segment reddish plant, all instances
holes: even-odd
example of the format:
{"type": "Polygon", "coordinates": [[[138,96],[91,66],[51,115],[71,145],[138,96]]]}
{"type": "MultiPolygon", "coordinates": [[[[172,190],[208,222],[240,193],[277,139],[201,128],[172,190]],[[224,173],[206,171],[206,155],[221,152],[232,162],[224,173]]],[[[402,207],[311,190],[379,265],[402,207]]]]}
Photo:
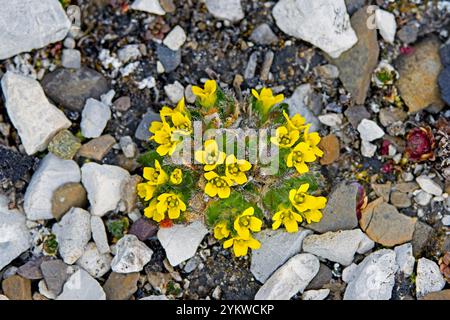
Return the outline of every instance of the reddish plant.
{"type": "Polygon", "coordinates": [[[434,158],[434,154],[435,140],[431,128],[427,127],[416,127],[409,131],[406,137],[406,154],[409,159],[413,161],[424,161],[434,158]]]}

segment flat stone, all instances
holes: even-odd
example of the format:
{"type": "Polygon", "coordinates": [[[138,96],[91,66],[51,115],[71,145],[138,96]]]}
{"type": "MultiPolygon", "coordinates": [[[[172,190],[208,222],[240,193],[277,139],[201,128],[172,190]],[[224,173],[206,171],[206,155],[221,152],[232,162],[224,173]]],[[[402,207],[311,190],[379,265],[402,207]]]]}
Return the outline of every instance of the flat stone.
{"type": "Polygon", "coordinates": [[[394,249],[396,256],[396,260],[397,264],[399,267],[399,271],[403,273],[406,276],[410,276],[414,272],[415,260],[414,256],[413,255],[412,245],[411,243],[407,243],[400,246],[395,247],[394,249]]]}
{"type": "Polygon", "coordinates": [[[316,131],[320,128],[320,124],[318,119],[309,107],[312,100],[313,90],[310,84],[305,84],[296,88],[292,96],[284,101],[284,102],[288,104],[289,106],[288,112],[291,117],[295,115],[295,114],[299,114],[305,118],[307,122],[311,124],[310,131],[316,131]]]}
{"type": "Polygon", "coordinates": [[[443,192],[443,188],[438,184],[430,178],[427,176],[422,175],[416,178],[416,181],[422,190],[430,194],[437,196],[441,196],[443,192]]]}
{"type": "Polygon", "coordinates": [[[426,295],[420,298],[420,300],[450,300],[450,289],[446,289],[448,290],[441,290],[443,291],[429,293],[426,295]]]}
{"type": "Polygon", "coordinates": [[[319,148],[324,152],[324,154],[322,158],[320,158],[320,163],[323,165],[329,165],[335,162],[339,159],[340,155],[340,144],[339,140],[333,133],[322,138],[319,144],[319,148]]]}
{"type": "Polygon", "coordinates": [[[302,300],[325,300],[329,294],[330,293],[330,289],[321,289],[319,290],[309,290],[304,292],[302,296],[302,300]]]}
{"type": "Polygon", "coordinates": [[[353,230],[345,230],[334,232],[328,232],[321,235],[311,235],[306,237],[303,243],[303,251],[307,252],[331,261],[340,263],[345,266],[350,265],[353,261],[355,253],[360,252],[363,247],[364,251],[373,248],[374,244],[370,239],[368,240],[366,235],[359,229],[353,230]],[[366,242],[370,242],[370,246],[366,246],[366,242]]]}
{"type": "Polygon", "coordinates": [[[450,67],[446,67],[440,74],[438,82],[439,84],[441,95],[442,100],[448,105],[450,105],[450,67]]]}
{"type": "Polygon", "coordinates": [[[377,146],[374,144],[365,140],[362,140],[361,143],[361,153],[364,157],[369,158],[375,157],[374,156],[377,150],[377,146]]]}
{"type": "Polygon", "coordinates": [[[375,10],[375,20],[376,26],[384,40],[389,43],[394,43],[397,27],[396,18],[395,20],[395,15],[390,12],[380,9],[375,10]]]}
{"type": "Polygon", "coordinates": [[[27,279],[34,280],[39,280],[43,278],[43,275],[40,268],[42,262],[49,259],[49,257],[43,256],[38,258],[30,260],[18,268],[17,273],[19,275],[27,279]]]}
{"type": "Polygon", "coordinates": [[[85,271],[82,268],[72,275],[64,285],[62,294],[58,296],[56,300],[106,300],[106,295],[99,283],[85,271]]]}
{"type": "Polygon", "coordinates": [[[346,288],[343,299],[346,300],[388,300],[392,297],[392,292],[395,282],[395,274],[398,268],[395,258],[395,251],[388,249],[381,249],[367,256],[357,267],[353,272],[352,280],[349,282],[346,288]]]}
{"type": "Polygon", "coordinates": [[[187,36],[184,30],[181,26],[177,25],[170,31],[164,39],[163,44],[167,46],[170,50],[176,51],[180,49],[186,41],[187,37],[187,36]]]}
{"type": "Polygon", "coordinates": [[[168,84],[164,86],[164,90],[171,103],[175,104],[179,102],[184,96],[184,89],[183,85],[180,82],[176,81],[172,84],[168,84]]]}
{"type": "Polygon", "coordinates": [[[18,275],[14,275],[2,281],[2,289],[5,296],[9,298],[9,300],[32,300],[31,281],[22,277],[18,275]]]}
{"type": "Polygon", "coordinates": [[[276,270],[290,258],[301,251],[303,239],[312,232],[308,230],[302,229],[295,233],[288,233],[283,230],[279,230],[273,231],[269,229],[260,232],[255,235],[256,239],[260,241],[261,245],[260,249],[253,251],[251,261],[250,271],[259,282],[264,283],[272,274],[276,270]]]}
{"type": "Polygon", "coordinates": [[[343,118],[342,114],[331,113],[327,113],[318,117],[319,121],[323,124],[330,127],[335,128],[341,127],[343,118]]]}
{"type": "Polygon", "coordinates": [[[181,63],[181,52],[180,50],[174,51],[163,45],[157,45],[157,51],[156,49],[157,56],[164,69],[164,72],[169,73],[174,71],[181,63]]]}
{"type": "Polygon", "coordinates": [[[125,112],[129,110],[131,106],[131,98],[127,96],[125,96],[118,98],[113,104],[115,109],[118,111],[123,112],[125,112]]]}
{"type": "Polygon", "coordinates": [[[107,165],[101,165],[94,163],[87,163],[81,168],[82,176],[82,182],[88,194],[88,198],[91,206],[91,215],[103,216],[110,211],[116,210],[121,199],[121,187],[124,182],[125,181],[130,178],[130,174],[125,170],[117,166],[107,165]]]}
{"type": "Polygon", "coordinates": [[[439,75],[443,68],[440,60],[439,49],[441,44],[438,38],[434,36],[430,36],[414,47],[414,51],[408,55],[403,55],[398,58],[396,65],[400,78],[397,84],[400,94],[408,107],[410,113],[415,113],[432,105],[439,108],[443,108],[444,104],[440,97],[438,82],[439,75]],[[416,62],[421,60],[421,64],[416,62]]]}
{"type": "Polygon", "coordinates": [[[116,248],[117,252],[114,258],[111,266],[113,271],[117,273],[129,273],[138,272],[142,271],[144,267],[151,259],[153,251],[149,248],[134,235],[126,235],[117,242],[116,248]]]}
{"type": "Polygon", "coordinates": [[[63,288],[64,284],[69,277],[70,276],[69,272],[68,267],[62,260],[51,260],[45,261],[41,264],[41,270],[43,274],[45,282],[47,288],[51,293],[52,295],[56,296],[60,294],[63,288]]]}
{"type": "Polygon", "coordinates": [[[188,225],[175,225],[169,228],[162,228],[158,230],[157,237],[166,253],[167,258],[172,266],[176,266],[194,256],[198,247],[208,231],[204,224],[199,221],[196,221],[188,225]]]}
{"type": "Polygon", "coordinates": [[[73,182],[65,184],[57,188],[54,192],[52,198],[52,213],[53,217],[60,221],[61,217],[73,207],[82,208],[86,208],[87,204],[87,200],[86,191],[80,183],[73,182]]]}
{"type": "Polygon", "coordinates": [[[418,260],[416,276],[416,294],[418,298],[422,297],[430,293],[434,292],[438,292],[442,290],[445,286],[446,282],[439,269],[439,266],[434,262],[426,258],[422,258],[418,260]]]}
{"type": "Polygon", "coordinates": [[[80,126],[82,135],[87,138],[97,138],[101,136],[107,124],[111,117],[111,111],[109,106],[97,100],[89,98],[82,112],[82,118],[80,126]]]}
{"type": "Polygon", "coordinates": [[[86,158],[91,159],[98,161],[101,161],[112,148],[116,144],[116,140],[111,135],[107,134],[94,139],[83,145],[81,147],[78,152],[78,155],[86,158]]]}
{"type": "Polygon", "coordinates": [[[58,250],[65,263],[69,264],[73,264],[83,255],[85,247],[89,241],[91,237],[90,216],[89,212],[79,208],[72,208],[69,212],[65,214],[59,223],[53,225],[52,229],[52,233],[56,235],[56,239],[59,245],[58,250]]]}
{"type": "Polygon", "coordinates": [[[325,264],[321,263],[320,266],[318,273],[316,275],[311,281],[306,288],[306,290],[317,290],[321,289],[332,280],[332,272],[330,268],[325,265],[325,264]]]}
{"type": "Polygon", "coordinates": [[[138,289],[137,284],[139,278],[139,274],[138,272],[126,274],[122,274],[113,272],[109,275],[108,279],[104,285],[103,290],[105,291],[107,300],[129,300],[132,296],[138,289]]]}
{"type": "Polygon", "coordinates": [[[146,218],[140,218],[135,222],[133,223],[129,231],[129,234],[135,235],[140,241],[144,241],[147,240],[152,237],[155,236],[158,230],[158,225],[146,218]]]}
{"type": "Polygon", "coordinates": [[[215,18],[223,20],[228,20],[232,22],[236,22],[242,20],[244,17],[244,13],[241,4],[241,0],[205,0],[205,3],[208,10],[215,18]]]}
{"type": "Polygon", "coordinates": [[[345,1],[347,8],[349,14],[351,15],[353,14],[361,8],[366,5],[366,1],[364,0],[345,0],[345,1]]]}
{"type": "Polygon", "coordinates": [[[360,134],[361,139],[365,141],[371,142],[375,140],[379,139],[383,137],[385,133],[382,128],[379,127],[377,123],[371,120],[365,119],[363,119],[360,123],[357,128],[360,134]]]}
{"type": "Polygon", "coordinates": [[[415,43],[417,40],[419,31],[419,27],[413,22],[412,22],[405,25],[398,31],[397,35],[400,40],[406,44],[408,44],[415,43]]]}
{"type": "Polygon", "coordinates": [[[320,233],[324,233],[329,231],[348,230],[354,229],[358,225],[358,221],[356,213],[358,189],[358,185],[354,184],[340,183],[330,195],[326,206],[323,212],[323,217],[320,222],[308,224],[306,227],[320,233]]]}
{"type": "Polygon", "coordinates": [[[393,191],[391,195],[391,202],[395,207],[400,208],[407,208],[411,206],[412,204],[411,198],[405,193],[397,191],[393,191]]]}
{"type": "MultiPolygon", "coordinates": [[[[356,45],[348,47],[349,50],[341,54],[338,59],[330,59],[330,62],[338,67],[339,71],[339,76],[344,86],[351,94],[356,104],[360,105],[364,104],[371,81],[372,74],[378,64],[379,51],[380,51],[377,39],[377,31],[368,27],[368,23],[370,16],[366,6],[357,11],[351,18],[351,24],[356,33],[358,41],[356,45]]],[[[316,17],[312,16],[311,19],[316,20],[316,17]]],[[[319,27],[315,24],[314,28],[319,27]]]]}
{"type": "Polygon", "coordinates": [[[401,183],[397,183],[394,187],[395,190],[405,193],[410,193],[419,189],[419,187],[417,183],[413,182],[405,182],[401,183]]]}
{"type": "Polygon", "coordinates": [[[28,229],[26,225],[26,220],[24,215],[16,209],[11,210],[7,207],[9,202],[7,196],[0,195],[0,228],[1,232],[0,243],[0,270],[1,270],[21,254],[30,248],[31,244],[31,237],[28,229]]]}
{"type": "Polygon", "coordinates": [[[77,69],[81,68],[81,53],[79,50],[73,49],[64,49],[62,54],[62,58],[61,63],[64,68],[68,68],[77,69]]]}
{"type": "Polygon", "coordinates": [[[313,278],[315,277],[319,270],[320,264],[319,260],[313,254],[304,253],[302,254],[298,254],[291,258],[270,277],[259,290],[256,294],[255,300],[288,300],[293,296],[299,292],[302,293],[313,278]]]}
{"type": "Polygon", "coordinates": [[[105,93],[110,89],[107,80],[103,75],[92,69],[85,67],[78,69],[71,69],[59,68],[52,72],[45,75],[41,82],[45,92],[49,98],[57,104],[62,106],[67,109],[80,112],[82,111],[88,98],[100,99],[101,95],[105,93]]]}
{"type": "Polygon", "coordinates": [[[86,245],[83,255],[77,260],[76,264],[86,270],[89,274],[95,278],[100,278],[104,275],[110,270],[111,266],[112,256],[108,253],[100,253],[95,243],[91,242],[86,245]]]}
{"type": "Polygon", "coordinates": [[[341,54],[351,48],[357,43],[358,39],[351,25],[344,0],[318,0],[313,2],[306,0],[280,0],[274,7],[272,13],[278,27],[285,33],[308,42],[321,49],[334,58],[338,58],[341,54]]]}
{"type": "Polygon", "coordinates": [[[142,141],[148,141],[153,134],[149,131],[150,126],[152,121],[160,121],[160,115],[152,110],[150,108],[144,116],[143,117],[136,130],[135,135],[136,138],[142,141]]]}
{"type": "Polygon", "coordinates": [[[101,217],[95,216],[91,216],[91,227],[92,237],[96,245],[99,252],[103,254],[109,253],[111,251],[109,245],[105,226],[101,217]]]}
{"type": "Polygon", "coordinates": [[[27,188],[24,199],[24,210],[29,220],[47,220],[55,218],[52,213],[52,201],[54,192],[60,187],[68,183],[79,183],[81,177],[80,170],[76,162],[71,160],[63,160],[50,153],[49,153],[41,161],[38,168],[33,175],[31,180],[27,188]]]}
{"type": "Polygon", "coordinates": [[[257,44],[264,45],[268,45],[277,43],[279,39],[278,38],[267,23],[262,23],[253,30],[251,35],[249,39],[257,44]]]}
{"type": "Polygon", "coordinates": [[[361,105],[358,105],[354,106],[350,106],[344,113],[347,118],[352,126],[356,129],[363,119],[368,119],[372,116],[371,115],[367,110],[365,106],[361,105]]]}
{"type": "Polygon", "coordinates": [[[382,201],[382,199],[378,199],[367,206],[362,212],[360,223],[361,229],[374,241],[383,245],[383,246],[390,247],[408,242],[412,240],[415,226],[417,218],[411,218],[398,212],[395,207],[382,201]]]}
{"type": "Polygon", "coordinates": [[[31,78],[8,71],[1,79],[1,85],[5,101],[5,106],[12,124],[17,130],[25,150],[28,156],[40,151],[44,151],[53,137],[61,130],[69,128],[71,124],[62,111],[57,108],[49,102],[39,82],[31,78]]]}
{"type": "Polygon", "coordinates": [[[165,15],[165,11],[164,10],[161,6],[159,1],[157,0],[135,0],[131,6],[131,9],[145,12],[158,15],[165,15]]]}
{"type": "Polygon", "coordinates": [[[63,40],[69,31],[71,23],[59,1],[55,0],[35,1],[28,0],[17,2],[11,2],[7,0],[2,0],[0,3],[1,10],[0,17],[0,30],[2,30],[0,37],[0,43],[2,43],[0,50],[0,60],[6,59],[21,53],[44,47],[51,43],[57,42],[63,40]]]}
{"type": "Polygon", "coordinates": [[[141,57],[142,56],[141,52],[139,48],[139,44],[131,44],[125,46],[117,51],[117,55],[120,61],[125,64],[129,62],[130,61],[135,60],[141,57]]]}
{"type": "Polygon", "coordinates": [[[413,252],[414,257],[419,258],[427,249],[428,245],[430,245],[431,240],[434,236],[435,232],[433,228],[427,224],[420,221],[418,221],[415,226],[412,240],[413,252]]]}
{"type": "Polygon", "coordinates": [[[397,108],[384,108],[380,110],[379,115],[379,119],[381,124],[385,127],[387,127],[395,123],[400,121],[403,122],[407,117],[407,113],[402,110],[403,109],[397,108]]]}
{"type": "Polygon", "coordinates": [[[48,146],[48,150],[58,157],[65,160],[70,160],[74,157],[78,150],[81,146],[80,140],[76,137],[68,130],[62,130],[53,137],[48,146]]]}
{"type": "Polygon", "coordinates": [[[339,69],[335,66],[331,64],[324,64],[326,65],[322,65],[315,67],[313,69],[316,74],[320,77],[326,79],[333,80],[338,78],[339,76],[339,69]]]}
{"type": "Polygon", "coordinates": [[[371,186],[377,196],[383,198],[383,199],[385,202],[389,202],[390,200],[390,196],[392,189],[392,182],[388,181],[390,182],[388,182],[384,184],[372,184],[371,186]]]}
{"type": "Polygon", "coordinates": [[[137,185],[143,181],[142,177],[138,175],[134,175],[125,181],[124,181],[121,187],[122,200],[125,205],[125,209],[127,213],[130,213],[134,211],[137,207],[138,200],[137,191],[137,185]]]}

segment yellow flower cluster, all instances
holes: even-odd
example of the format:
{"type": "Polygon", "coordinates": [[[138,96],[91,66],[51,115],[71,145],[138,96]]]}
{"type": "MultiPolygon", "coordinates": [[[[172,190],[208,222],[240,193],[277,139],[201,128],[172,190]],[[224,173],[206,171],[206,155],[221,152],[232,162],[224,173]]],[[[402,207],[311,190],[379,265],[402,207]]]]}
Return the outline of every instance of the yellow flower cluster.
{"type": "Polygon", "coordinates": [[[198,97],[200,105],[205,108],[208,109],[212,107],[216,104],[217,98],[217,85],[216,81],[212,80],[209,80],[205,82],[204,89],[200,88],[202,87],[194,86],[192,88],[192,92],[198,97]]]}
{"type": "Polygon", "coordinates": [[[318,145],[321,139],[317,132],[309,132],[311,124],[306,124],[306,120],[301,115],[297,114],[290,118],[284,110],[283,114],[286,120],[286,125],[277,127],[275,137],[271,137],[271,142],[283,149],[291,149],[286,159],[286,163],[289,168],[295,167],[298,173],[303,174],[309,172],[309,169],[306,163],[310,163],[316,161],[317,157],[323,157],[323,151],[319,149],[318,145]]]}
{"type": "Polygon", "coordinates": [[[275,230],[279,228],[283,224],[288,232],[292,233],[298,231],[298,223],[301,223],[305,219],[307,223],[315,222],[319,222],[322,217],[321,209],[325,208],[327,200],[325,197],[317,197],[307,194],[310,185],[306,183],[301,185],[298,189],[292,189],[289,193],[289,197],[290,205],[275,213],[271,220],[273,220],[272,229],[275,230]]]}
{"type": "Polygon", "coordinates": [[[204,192],[209,196],[212,197],[218,196],[223,199],[230,196],[232,186],[245,184],[247,180],[246,172],[250,170],[252,166],[247,160],[239,160],[233,155],[227,155],[223,152],[219,150],[217,142],[214,139],[205,141],[203,150],[197,150],[194,155],[196,161],[204,165],[205,177],[207,181],[204,192]]]}
{"type": "Polygon", "coordinates": [[[256,102],[257,108],[265,118],[266,117],[274,106],[280,103],[284,100],[284,96],[285,95],[281,94],[274,96],[272,90],[268,88],[263,88],[260,93],[254,89],[252,89],[252,95],[256,98],[257,104],[256,102]]]}
{"type": "Polygon", "coordinates": [[[165,192],[155,196],[156,191],[167,184],[178,185],[182,183],[182,171],[178,168],[174,169],[169,176],[162,168],[158,160],[155,160],[155,167],[147,167],[143,169],[143,178],[148,181],[137,185],[137,189],[138,195],[146,201],[150,201],[149,206],[144,211],[145,216],[159,222],[165,219],[179,219],[181,212],[186,211],[186,205],[180,197],[180,196],[172,192],[165,192]]]}
{"type": "Polygon", "coordinates": [[[154,141],[159,145],[156,151],[161,156],[172,155],[176,149],[177,145],[182,141],[182,136],[189,136],[192,132],[192,124],[189,113],[187,111],[185,105],[185,99],[182,98],[175,109],[172,109],[166,106],[162,108],[160,112],[161,122],[155,121],[151,123],[149,130],[154,135],[149,139],[154,141]]]}
{"type": "Polygon", "coordinates": [[[234,219],[232,231],[230,230],[228,221],[222,221],[216,224],[214,228],[214,237],[219,240],[228,239],[224,241],[223,246],[226,249],[232,247],[236,257],[244,256],[247,255],[249,248],[254,250],[259,249],[261,245],[260,242],[252,237],[252,232],[257,232],[261,231],[262,221],[254,216],[254,207],[249,207],[234,219]]]}

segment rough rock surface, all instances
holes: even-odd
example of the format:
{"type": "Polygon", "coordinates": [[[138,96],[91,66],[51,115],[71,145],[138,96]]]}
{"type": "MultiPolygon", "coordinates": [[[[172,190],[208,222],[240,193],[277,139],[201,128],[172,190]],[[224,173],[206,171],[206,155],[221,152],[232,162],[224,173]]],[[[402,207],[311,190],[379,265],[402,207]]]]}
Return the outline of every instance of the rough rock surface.
{"type": "Polygon", "coordinates": [[[419,298],[433,292],[437,292],[443,289],[446,282],[439,269],[439,266],[434,262],[426,258],[419,259],[417,264],[416,289],[416,294],[419,298]]]}
{"type": "Polygon", "coordinates": [[[232,22],[236,22],[244,18],[244,13],[241,4],[241,0],[206,0],[205,2],[208,10],[213,16],[219,19],[224,20],[228,20],[232,22]]]}
{"type": "Polygon", "coordinates": [[[99,251],[95,243],[91,242],[86,245],[83,255],[77,260],[77,265],[81,267],[91,275],[95,278],[99,278],[106,274],[110,270],[112,258],[109,253],[103,254],[99,251]]]}
{"type": "Polygon", "coordinates": [[[151,259],[153,251],[149,248],[142,242],[138,240],[136,236],[132,235],[126,235],[120,239],[117,244],[116,247],[117,252],[111,263],[112,270],[117,273],[130,273],[137,272],[141,271],[144,267],[151,259]]]}
{"type": "Polygon", "coordinates": [[[82,269],[80,269],[71,276],[64,285],[62,294],[57,297],[57,300],[106,300],[106,295],[99,283],[85,271],[82,269]]]}

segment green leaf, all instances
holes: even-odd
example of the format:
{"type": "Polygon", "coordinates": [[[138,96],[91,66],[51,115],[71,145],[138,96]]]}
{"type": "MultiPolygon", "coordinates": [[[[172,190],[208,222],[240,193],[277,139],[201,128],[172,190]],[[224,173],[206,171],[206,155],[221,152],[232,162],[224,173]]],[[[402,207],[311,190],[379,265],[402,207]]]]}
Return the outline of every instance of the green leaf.
{"type": "Polygon", "coordinates": [[[154,167],[155,161],[156,160],[158,160],[161,164],[163,160],[163,158],[155,151],[157,150],[151,150],[143,154],[138,157],[137,162],[141,164],[142,166],[147,167],[154,167]]]}

